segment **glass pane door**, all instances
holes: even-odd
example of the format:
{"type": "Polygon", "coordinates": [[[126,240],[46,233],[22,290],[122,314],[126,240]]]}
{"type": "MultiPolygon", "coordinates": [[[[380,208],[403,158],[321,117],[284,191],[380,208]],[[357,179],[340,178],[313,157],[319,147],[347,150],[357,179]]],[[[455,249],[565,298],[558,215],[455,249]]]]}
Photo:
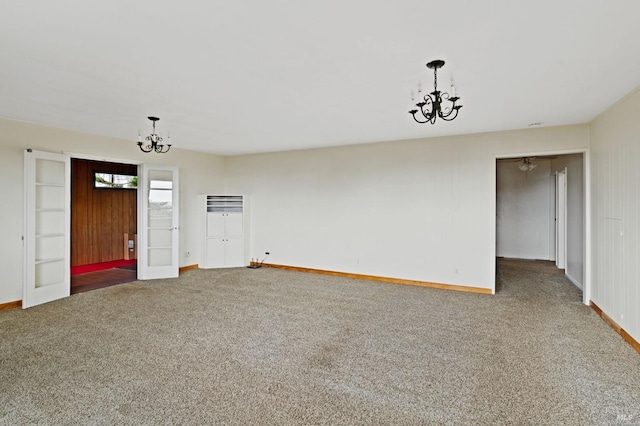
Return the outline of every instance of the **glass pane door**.
{"type": "Polygon", "coordinates": [[[142,225],[140,229],[144,230],[140,237],[140,248],[138,267],[140,279],[178,277],[178,171],[176,167],[148,166],[142,165],[143,191],[140,191],[142,212],[142,225]]]}

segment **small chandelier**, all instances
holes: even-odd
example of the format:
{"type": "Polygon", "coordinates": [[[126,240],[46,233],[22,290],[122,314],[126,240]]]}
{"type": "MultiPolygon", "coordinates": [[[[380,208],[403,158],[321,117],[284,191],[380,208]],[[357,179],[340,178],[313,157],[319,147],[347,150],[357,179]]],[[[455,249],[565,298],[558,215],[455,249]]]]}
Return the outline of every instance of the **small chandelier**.
{"type": "MultiPolygon", "coordinates": [[[[456,118],[462,105],[455,105],[460,98],[455,94],[455,87],[452,76],[451,81],[451,95],[446,92],[440,92],[437,88],[437,73],[438,69],[444,66],[445,62],[442,60],[435,60],[426,64],[427,68],[434,70],[434,91],[423,96],[421,86],[418,87],[418,94],[419,102],[414,105],[420,109],[413,109],[408,112],[412,115],[415,121],[422,124],[427,123],[435,124],[437,116],[446,121],[451,121],[456,118]],[[445,100],[451,102],[451,105],[443,108],[442,104],[445,100]],[[416,116],[419,111],[420,115],[416,116]]],[[[412,101],[415,100],[412,92],[412,101]]]]}
{"type": "Polygon", "coordinates": [[[528,172],[533,170],[533,169],[537,167],[537,164],[530,163],[533,158],[529,157],[523,157],[522,162],[519,166],[519,169],[524,172],[528,172]]]}
{"type": "Polygon", "coordinates": [[[171,147],[170,136],[168,138],[168,143],[163,145],[162,143],[163,139],[162,137],[156,134],[155,125],[156,121],[160,121],[158,117],[148,117],[148,119],[152,121],[153,125],[153,129],[151,134],[145,138],[146,143],[142,141],[140,133],[139,134],[137,143],[142,152],[148,153],[154,151],[157,153],[165,153],[169,151],[171,147]]]}

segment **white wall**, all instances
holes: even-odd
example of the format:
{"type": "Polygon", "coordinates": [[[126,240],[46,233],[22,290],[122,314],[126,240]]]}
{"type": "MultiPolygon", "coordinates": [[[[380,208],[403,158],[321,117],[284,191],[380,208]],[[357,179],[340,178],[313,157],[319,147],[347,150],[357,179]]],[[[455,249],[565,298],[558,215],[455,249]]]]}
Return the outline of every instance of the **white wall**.
{"type": "Polygon", "coordinates": [[[567,239],[566,264],[565,273],[572,282],[582,290],[584,283],[585,250],[584,252],[585,217],[584,212],[585,208],[584,199],[584,165],[583,154],[574,154],[561,156],[551,162],[551,172],[561,171],[566,168],[567,172],[567,239]]]}
{"type": "Polygon", "coordinates": [[[591,123],[592,201],[592,225],[593,251],[592,300],[610,317],[629,333],[636,341],[640,341],[640,170],[640,122],[638,113],[640,109],[640,90],[636,90],[615,105],[591,123]]]}
{"type": "Polygon", "coordinates": [[[227,192],[245,194],[250,200],[250,256],[259,258],[265,250],[271,252],[270,263],[494,289],[495,276],[496,194],[496,157],[529,153],[585,149],[588,145],[588,126],[580,125],[385,143],[235,157],[227,158],[227,192]]]}
{"type": "Polygon", "coordinates": [[[497,256],[512,258],[550,260],[549,228],[550,224],[550,169],[551,161],[547,159],[533,160],[536,167],[532,171],[524,172],[519,169],[520,161],[498,161],[496,190],[497,194],[497,242],[496,246],[497,256]]]}
{"type": "Polygon", "coordinates": [[[224,158],[216,156],[175,149],[166,154],[143,154],[136,145],[134,135],[131,141],[127,141],[2,119],[0,119],[0,177],[1,181],[0,226],[0,269],[2,273],[0,280],[0,304],[22,299],[22,285],[23,251],[22,244],[23,222],[23,160],[24,150],[28,148],[53,152],[68,152],[102,156],[107,159],[122,159],[165,164],[178,165],[180,174],[180,266],[197,263],[200,238],[197,227],[201,213],[197,208],[197,194],[224,191],[224,158]],[[184,253],[188,250],[192,252],[191,257],[186,258],[184,253]]]}

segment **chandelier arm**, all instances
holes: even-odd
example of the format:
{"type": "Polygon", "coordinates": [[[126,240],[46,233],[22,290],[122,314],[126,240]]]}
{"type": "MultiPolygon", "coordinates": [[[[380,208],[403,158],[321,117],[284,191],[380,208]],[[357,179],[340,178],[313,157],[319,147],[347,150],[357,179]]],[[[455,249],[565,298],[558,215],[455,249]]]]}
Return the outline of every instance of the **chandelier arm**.
{"type": "Polygon", "coordinates": [[[139,145],[140,150],[146,153],[152,152],[154,149],[154,147],[150,144],[149,144],[145,146],[142,142],[138,142],[138,147],[139,145]]]}
{"type": "Polygon", "coordinates": [[[165,153],[169,151],[171,146],[172,145],[164,145],[160,144],[155,146],[155,152],[158,153],[165,153]],[[166,150],[164,149],[166,146],[166,150]]]}
{"type": "Polygon", "coordinates": [[[424,124],[428,122],[430,120],[421,121],[416,118],[416,113],[419,111],[415,110],[410,111],[410,114],[411,112],[413,118],[417,123],[424,124]]]}
{"type": "Polygon", "coordinates": [[[456,106],[458,107],[454,107],[446,116],[441,116],[441,118],[445,121],[450,121],[454,120],[457,116],[460,108],[462,106],[456,106]],[[455,113],[455,114],[452,113],[456,112],[455,113]],[[450,115],[454,114],[453,115],[453,116],[450,115]]]}
{"type": "Polygon", "coordinates": [[[421,105],[419,105],[421,113],[425,118],[427,121],[431,121],[433,116],[436,114],[435,109],[436,104],[435,99],[431,97],[431,93],[424,96],[425,103],[421,105]],[[425,107],[428,106],[429,108],[425,113],[425,107]]]}
{"type": "Polygon", "coordinates": [[[453,105],[445,107],[439,111],[439,116],[444,119],[447,117],[448,117],[454,112],[455,108],[455,103],[454,101],[453,105]]]}
{"type": "Polygon", "coordinates": [[[159,143],[163,141],[163,138],[154,133],[153,133],[148,136],[144,139],[146,140],[153,144],[155,144],[159,143]]]}
{"type": "MultiPolygon", "coordinates": [[[[446,97],[444,96],[442,97],[448,99],[453,104],[449,107],[447,107],[439,113],[440,117],[444,119],[445,119],[451,115],[462,107],[462,105],[456,105],[456,103],[459,98],[456,97],[450,98],[450,95],[447,93],[445,93],[446,97]]],[[[450,119],[445,121],[449,121],[453,120],[458,113],[456,112],[454,116],[450,119]]]]}

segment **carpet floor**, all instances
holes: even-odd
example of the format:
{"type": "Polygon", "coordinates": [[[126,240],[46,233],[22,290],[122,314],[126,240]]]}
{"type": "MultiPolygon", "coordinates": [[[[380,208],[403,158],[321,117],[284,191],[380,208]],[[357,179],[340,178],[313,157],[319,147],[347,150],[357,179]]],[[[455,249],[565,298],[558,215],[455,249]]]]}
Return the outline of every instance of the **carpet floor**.
{"type": "Polygon", "coordinates": [[[500,291],[495,296],[464,293],[270,269],[191,270],[172,280],[138,281],[83,293],[33,308],[0,312],[0,424],[84,424],[107,425],[214,424],[244,425],[359,424],[410,425],[433,424],[534,424],[638,424],[640,420],[640,355],[581,301],[581,292],[546,262],[499,260],[497,276],[500,291]]]}

